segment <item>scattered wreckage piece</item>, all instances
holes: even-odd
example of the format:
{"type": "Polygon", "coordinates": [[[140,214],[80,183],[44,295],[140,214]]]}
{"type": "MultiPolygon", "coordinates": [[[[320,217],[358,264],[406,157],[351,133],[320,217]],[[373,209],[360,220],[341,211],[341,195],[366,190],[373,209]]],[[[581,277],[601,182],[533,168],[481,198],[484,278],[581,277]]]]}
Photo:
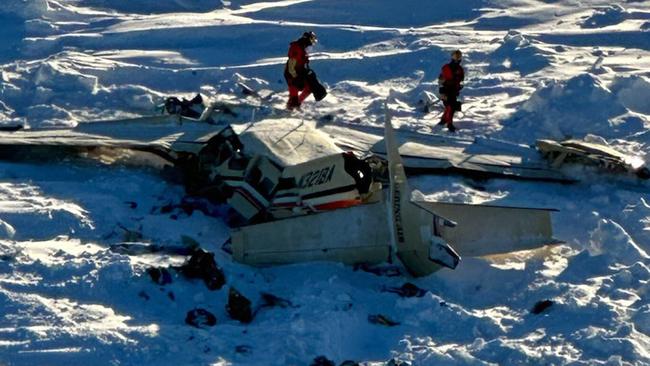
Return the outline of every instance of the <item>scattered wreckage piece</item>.
{"type": "Polygon", "coordinates": [[[197,93],[192,99],[187,99],[183,97],[177,97],[173,96],[165,98],[164,102],[158,106],[159,110],[168,115],[174,115],[183,118],[205,122],[211,124],[228,124],[251,119],[254,117],[254,111],[261,107],[242,102],[224,95],[222,95],[215,99],[207,98],[197,93]]]}
{"type": "Polygon", "coordinates": [[[616,173],[631,173],[642,179],[650,179],[650,169],[644,160],[640,157],[627,155],[603,144],[572,139],[561,141],[557,141],[545,139],[536,140],[536,147],[549,162],[552,167],[557,168],[566,163],[573,163],[594,165],[616,173]]]}
{"type": "Polygon", "coordinates": [[[207,310],[202,308],[196,308],[187,312],[185,323],[194,327],[204,329],[217,325],[217,320],[216,316],[207,310]]]}
{"type": "Polygon", "coordinates": [[[252,322],[254,315],[251,306],[251,301],[242,294],[235,288],[231,286],[229,290],[228,301],[226,305],[226,311],[231,318],[245,324],[252,322]]]}
{"type": "Polygon", "coordinates": [[[382,287],[381,291],[384,292],[394,293],[401,297],[409,298],[414,297],[423,297],[427,292],[427,290],[420,288],[414,284],[409,282],[405,282],[402,286],[398,287],[390,287],[386,286],[382,287]]]}
{"type": "Polygon", "coordinates": [[[223,271],[217,264],[214,258],[214,253],[209,252],[199,248],[192,249],[188,253],[187,248],[175,247],[167,247],[153,244],[139,243],[122,243],[111,245],[110,250],[117,253],[128,255],[133,255],[157,253],[161,253],[184,256],[188,256],[187,260],[180,266],[160,267],[151,267],[145,270],[153,282],[162,286],[172,283],[172,275],[170,270],[174,270],[187,278],[194,279],[201,279],[209,290],[213,291],[221,289],[226,282],[226,279],[223,271]]]}
{"type": "Polygon", "coordinates": [[[272,294],[264,292],[260,293],[260,299],[255,304],[248,298],[234,287],[230,286],[228,294],[228,300],[225,307],[226,312],[230,318],[245,324],[251,323],[260,311],[276,307],[283,308],[298,308],[299,306],[293,304],[290,300],[282,298],[272,294]]]}
{"type": "Polygon", "coordinates": [[[392,320],[392,319],[382,314],[370,314],[368,317],[368,322],[372,323],[373,324],[381,325],[391,327],[396,326],[401,324],[400,322],[392,320]]]}

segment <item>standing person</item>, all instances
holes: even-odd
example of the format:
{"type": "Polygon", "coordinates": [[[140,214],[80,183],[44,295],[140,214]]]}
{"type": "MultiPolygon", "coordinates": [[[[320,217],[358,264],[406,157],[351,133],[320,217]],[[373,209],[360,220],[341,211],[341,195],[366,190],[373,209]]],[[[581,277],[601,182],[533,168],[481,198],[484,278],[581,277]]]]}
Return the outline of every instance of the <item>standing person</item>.
{"type": "Polygon", "coordinates": [[[301,37],[295,41],[290,43],[290,47],[288,53],[288,59],[285,68],[284,75],[287,82],[289,93],[289,99],[287,103],[287,109],[292,110],[300,107],[305,98],[311,94],[311,89],[307,81],[307,77],[309,66],[309,60],[306,48],[313,45],[317,42],[316,34],[310,31],[304,33],[301,37]],[[299,96],[299,91],[302,91],[299,96]]]}
{"type": "Polygon", "coordinates": [[[462,53],[460,50],[456,50],[451,53],[451,61],[443,66],[439,78],[439,90],[440,98],[443,102],[444,106],[444,112],[439,124],[443,124],[447,126],[448,130],[452,132],[456,131],[456,127],[453,124],[453,116],[455,111],[460,111],[460,102],[457,100],[461,89],[463,88],[464,74],[464,70],[461,65],[462,57],[462,53]]]}

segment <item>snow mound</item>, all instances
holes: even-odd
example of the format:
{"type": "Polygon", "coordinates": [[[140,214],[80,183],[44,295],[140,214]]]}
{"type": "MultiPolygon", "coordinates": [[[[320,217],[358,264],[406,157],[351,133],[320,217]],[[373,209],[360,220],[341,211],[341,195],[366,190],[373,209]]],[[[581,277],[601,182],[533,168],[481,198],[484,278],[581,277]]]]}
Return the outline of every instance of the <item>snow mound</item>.
{"type": "Polygon", "coordinates": [[[71,91],[92,92],[97,86],[97,77],[86,75],[79,72],[70,61],[73,58],[68,58],[64,53],[60,57],[55,57],[45,62],[38,67],[32,81],[37,85],[44,88],[53,89],[59,89],[63,91],[71,91]]]}
{"type": "Polygon", "coordinates": [[[646,335],[650,336],[650,304],[646,304],[639,309],[633,318],[634,324],[635,324],[635,328],[641,332],[645,333],[646,335]]]}
{"type": "Polygon", "coordinates": [[[373,0],[348,1],[344,0],[331,0],[329,1],[290,1],[288,7],[267,7],[256,12],[255,17],[263,20],[280,18],[292,22],[317,23],[323,19],[335,19],[338,24],[369,25],[387,27],[420,27],[452,20],[473,19],[481,15],[484,1],[480,0],[468,0],[456,3],[451,7],[447,1],[441,0],[422,1],[418,0],[384,1],[378,3],[373,0]]]}
{"type": "Polygon", "coordinates": [[[529,138],[566,138],[570,137],[579,138],[591,133],[610,138],[625,136],[644,130],[644,121],[636,116],[629,115],[627,106],[636,110],[644,110],[649,107],[639,101],[648,93],[647,80],[640,78],[623,79],[614,84],[615,91],[609,90],[598,77],[588,72],[564,81],[554,81],[534,93],[510,119],[504,122],[508,135],[519,134],[519,137],[532,142],[529,138]],[[638,99],[636,93],[640,94],[638,99]]]}
{"type": "Polygon", "coordinates": [[[5,125],[27,124],[33,127],[53,126],[66,127],[73,126],[80,121],[103,119],[113,119],[131,117],[137,112],[148,115],[160,113],[154,107],[163,100],[163,94],[145,86],[119,81],[107,76],[106,71],[115,69],[118,63],[106,58],[87,56],[72,52],[62,52],[44,60],[27,63],[16,63],[5,66],[0,83],[0,114],[5,125]]]}
{"type": "Polygon", "coordinates": [[[97,78],[91,75],[85,75],[76,70],[72,66],[55,56],[48,60],[31,64],[27,66],[15,64],[5,69],[0,87],[0,97],[6,104],[4,110],[12,110],[12,118],[25,118],[27,123],[33,126],[37,126],[42,124],[68,126],[74,125],[76,120],[70,111],[70,103],[66,100],[72,95],[77,95],[76,102],[80,104],[91,104],[88,100],[97,87],[97,78]]]}
{"type": "Polygon", "coordinates": [[[591,255],[597,256],[607,253],[607,257],[613,262],[622,264],[631,265],[637,262],[642,262],[650,260],[650,256],[639,246],[634,241],[626,231],[617,223],[611,220],[603,219],[599,221],[598,226],[591,234],[589,245],[587,249],[591,255]]]}
{"type": "Polygon", "coordinates": [[[636,202],[629,203],[623,210],[622,214],[626,227],[628,227],[628,232],[634,233],[632,236],[637,244],[646,252],[650,252],[650,204],[647,198],[639,197],[636,202]]]}
{"type": "Polygon", "coordinates": [[[74,127],[78,120],[69,112],[63,108],[53,104],[49,105],[44,104],[40,104],[27,108],[27,120],[39,121],[39,127],[74,127]]]}
{"type": "Polygon", "coordinates": [[[611,90],[617,97],[619,102],[631,111],[648,115],[650,115],[650,103],[647,102],[650,100],[650,79],[642,76],[630,76],[628,77],[619,77],[615,79],[611,86],[611,90]]]}
{"type": "Polygon", "coordinates": [[[0,219],[0,238],[12,238],[16,235],[16,230],[8,223],[3,220],[0,219]]]}
{"type": "Polygon", "coordinates": [[[650,258],[648,254],[620,224],[610,219],[599,219],[596,228],[589,232],[589,239],[584,250],[569,259],[568,265],[557,279],[573,283],[584,283],[603,276],[610,276],[608,282],[599,284],[602,292],[613,295],[623,288],[638,288],[650,278],[650,271],[646,264],[650,258]]]}
{"type": "Polygon", "coordinates": [[[618,24],[625,20],[627,13],[625,9],[621,6],[616,4],[600,9],[595,10],[592,15],[588,17],[580,24],[582,28],[601,28],[607,26],[618,24]]]}
{"type": "Polygon", "coordinates": [[[520,32],[511,30],[504,38],[502,45],[493,52],[490,61],[490,66],[493,71],[500,71],[515,70],[519,72],[523,75],[531,74],[544,68],[550,64],[546,52],[535,46],[532,40],[520,32]]]}
{"type": "Polygon", "coordinates": [[[15,111],[0,100],[0,121],[2,121],[0,125],[7,126],[14,126],[23,124],[23,120],[15,115],[15,111]]]}
{"type": "Polygon", "coordinates": [[[181,12],[188,11],[205,12],[223,8],[226,3],[231,3],[227,1],[203,0],[172,0],[168,1],[148,0],[140,0],[134,3],[130,2],[117,2],[110,0],[83,0],[79,2],[78,6],[89,7],[100,9],[105,9],[115,11],[148,14],[154,14],[170,12],[181,12]]]}
{"type": "Polygon", "coordinates": [[[23,0],[7,0],[3,2],[2,7],[0,7],[0,14],[2,13],[15,14],[21,17],[26,18],[34,18],[39,16],[48,12],[48,0],[31,0],[27,1],[23,0]]]}

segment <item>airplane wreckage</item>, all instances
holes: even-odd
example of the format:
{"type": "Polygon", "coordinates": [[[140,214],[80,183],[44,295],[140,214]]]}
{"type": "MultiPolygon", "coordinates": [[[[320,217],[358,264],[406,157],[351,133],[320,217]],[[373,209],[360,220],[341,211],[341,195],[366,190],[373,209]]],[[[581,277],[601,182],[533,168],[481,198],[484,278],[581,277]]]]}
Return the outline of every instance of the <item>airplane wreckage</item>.
{"type": "Polygon", "coordinates": [[[115,121],[82,123],[71,129],[20,130],[0,132],[0,153],[13,152],[50,156],[55,153],[105,157],[145,153],[164,165],[171,165],[183,172],[188,192],[228,204],[238,214],[240,224],[231,229],[231,249],[234,260],[250,265],[261,266],[311,261],[337,261],[349,264],[378,264],[398,259],[413,276],[427,275],[443,267],[456,268],[462,256],[484,256],[537,248],[559,242],[552,237],[551,209],[525,208],[423,201],[412,197],[406,173],[453,173],[482,178],[493,176],[511,178],[567,182],[571,180],[542,160],[538,152],[525,146],[484,139],[471,140],[394,131],[387,112],[384,128],[330,124],[314,126],[294,118],[271,118],[253,123],[219,124],[206,117],[213,109],[194,118],[179,114],[172,114],[115,121]]]}
{"type": "Polygon", "coordinates": [[[635,175],[641,179],[650,179],[650,169],[642,158],[635,156],[629,156],[602,144],[572,139],[561,141],[557,141],[541,139],[536,142],[537,149],[551,162],[551,167],[559,167],[566,163],[574,163],[591,165],[599,167],[612,172],[625,174],[628,173],[635,175]]]}

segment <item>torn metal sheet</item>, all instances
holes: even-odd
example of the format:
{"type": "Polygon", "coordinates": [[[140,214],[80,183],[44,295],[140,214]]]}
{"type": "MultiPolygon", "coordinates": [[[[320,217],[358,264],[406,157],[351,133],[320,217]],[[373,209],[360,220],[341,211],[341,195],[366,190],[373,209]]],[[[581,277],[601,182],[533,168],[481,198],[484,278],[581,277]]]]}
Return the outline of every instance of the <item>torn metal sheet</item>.
{"type": "Polygon", "coordinates": [[[642,157],[625,154],[603,143],[590,142],[572,139],[562,141],[558,141],[543,139],[539,139],[536,143],[537,148],[550,163],[552,167],[560,168],[564,163],[583,164],[600,167],[613,173],[624,174],[629,173],[633,174],[642,179],[650,179],[650,168],[642,157]]]}

